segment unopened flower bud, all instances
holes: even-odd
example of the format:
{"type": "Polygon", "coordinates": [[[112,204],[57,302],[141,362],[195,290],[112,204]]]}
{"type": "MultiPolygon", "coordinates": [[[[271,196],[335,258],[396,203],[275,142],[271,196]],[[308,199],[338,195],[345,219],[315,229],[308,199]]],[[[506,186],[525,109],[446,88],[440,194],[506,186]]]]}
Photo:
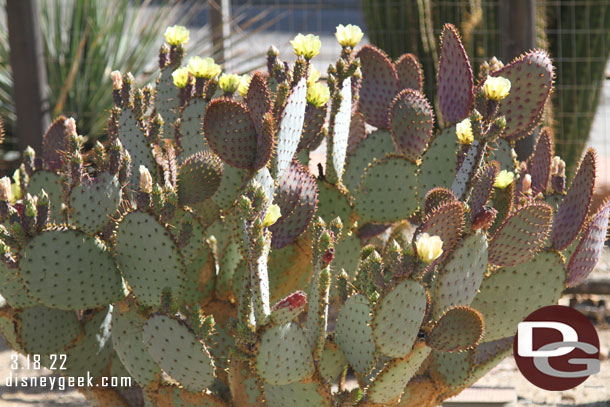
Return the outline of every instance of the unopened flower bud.
{"type": "Polygon", "coordinates": [[[117,70],[110,72],[110,76],[113,84],[113,89],[115,90],[119,90],[122,88],[123,84],[123,78],[121,72],[117,70]]]}
{"type": "Polygon", "coordinates": [[[139,182],[139,192],[152,193],[153,183],[151,175],[149,171],[144,165],[140,165],[139,168],[139,173],[140,177],[139,182]]]}

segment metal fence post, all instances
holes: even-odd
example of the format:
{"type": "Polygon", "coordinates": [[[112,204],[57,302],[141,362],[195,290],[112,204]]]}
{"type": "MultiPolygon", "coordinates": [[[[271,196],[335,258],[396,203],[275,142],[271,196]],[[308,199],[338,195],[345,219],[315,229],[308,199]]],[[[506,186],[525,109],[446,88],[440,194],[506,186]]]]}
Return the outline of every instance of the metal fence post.
{"type": "Polygon", "coordinates": [[[42,144],[42,135],[50,124],[49,108],[47,96],[47,81],[44,60],[44,53],[40,28],[38,0],[7,0],[6,9],[8,24],[11,64],[13,76],[13,92],[17,115],[17,134],[19,147],[22,152],[29,145],[39,152],[42,144]]]}

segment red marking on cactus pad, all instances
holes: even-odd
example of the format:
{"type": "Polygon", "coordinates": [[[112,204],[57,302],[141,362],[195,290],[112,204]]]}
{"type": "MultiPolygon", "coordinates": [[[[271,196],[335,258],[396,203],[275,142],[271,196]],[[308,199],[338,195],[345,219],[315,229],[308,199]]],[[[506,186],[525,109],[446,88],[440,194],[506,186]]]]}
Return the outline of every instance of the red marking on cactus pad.
{"type": "Polygon", "coordinates": [[[277,302],[274,306],[274,310],[282,309],[283,308],[296,309],[304,307],[307,301],[307,297],[305,293],[301,291],[296,291],[283,299],[277,302]]]}

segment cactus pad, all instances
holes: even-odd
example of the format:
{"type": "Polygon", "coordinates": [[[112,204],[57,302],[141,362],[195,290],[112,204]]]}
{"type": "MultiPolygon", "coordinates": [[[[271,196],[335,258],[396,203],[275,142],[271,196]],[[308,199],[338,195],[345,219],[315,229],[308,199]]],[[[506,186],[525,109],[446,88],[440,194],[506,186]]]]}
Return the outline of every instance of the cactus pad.
{"type": "Polygon", "coordinates": [[[511,353],[513,349],[514,337],[510,335],[510,337],[500,339],[484,343],[479,344],[475,349],[471,351],[471,367],[470,378],[464,385],[467,386],[474,383],[487,373],[511,353]]]}
{"type": "Polygon", "coordinates": [[[423,198],[427,192],[436,187],[440,187],[451,188],[455,175],[457,159],[456,152],[456,146],[455,125],[444,130],[436,136],[423,156],[418,177],[418,190],[421,197],[423,198]]]}
{"type": "Polygon", "coordinates": [[[394,143],[396,150],[407,156],[410,160],[414,162],[419,159],[427,147],[428,143],[432,138],[434,126],[434,117],[432,108],[426,99],[420,92],[410,89],[405,89],[396,95],[391,104],[389,110],[389,124],[394,143]]]}
{"type": "Polygon", "coordinates": [[[214,379],[214,364],[204,344],[181,322],[163,315],[158,314],[150,317],[143,327],[142,334],[142,339],[149,352],[150,356],[158,363],[161,368],[191,392],[198,392],[210,386],[214,379]]]}
{"type": "Polygon", "coordinates": [[[40,170],[33,173],[28,182],[27,188],[27,192],[34,196],[38,194],[43,188],[49,197],[50,207],[50,213],[49,220],[59,223],[65,219],[65,215],[62,211],[63,195],[63,191],[62,186],[64,183],[60,175],[58,175],[49,171],[40,170]]]}
{"type": "Polygon", "coordinates": [[[121,277],[112,257],[101,242],[76,230],[49,230],[31,239],[23,250],[20,265],[24,282],[32,294],[40,303],[49,307],[68,310],[93,308],[111,303],[122,298],[123,294],[121,277]]]}
{"type": "Polygon", "coordinates": [[[348,299],[340,310],[338,315],[335,333],[335,340],[347,358],[352,368],[360,374],[366,374],[372,367],[375,362],[375,343],[373,337],[371,309],[369,301],[364,295],[356,294],[348,299]]]}
{"type": "Polygon", "coordinates": [[[351,154],[358,144],[367,137],[366,127],[366,123],[363,115],[359,112],[354,112],[351,119],[350,124],[350,132],[348,142],[347,155],[351,154]]]}
{"type": "Polygon", "coordinates": [[[139,172],[136,170],[142,165],[149,169],[153,175],[156,167],[156,163],[144,133],[133,112],[130,108],[125,108],[120,112],[118,127],[118,137],[124,148],[129,152],[131,159],[131,172],[128,184],[128,189],[135,191],[139,184],[139,172]]]}
{"type": "Polygon", "coordinates": [[[203,126],[204,133],[209,146],[224,162],[237,168],[248,169],[253,167],[257,152],[257,133],[246,106],[232,99],[223,98],[213,100],[208,106],[204,117],[203,126]]]}
{"type": "Polygon", "coordinates": [[[485,322],[485,334],[482,342],[487,342],[514,335],[518,324],[530,313],[538,308],[556,303],[560,297],[564,287],[565,276],[561,259],[558,254],[551,252],[542,252],[527,263],[514,267],[508,267],[499,269],[486,278],[481,285],[479,293],[470,305],[481,313],[485,322]]]}
{"type": "Polygon", "coordinates": [[[436,208],[444,205],[458,200],[457,198],[450,189],[442,187],[438,187],[430,190],[426,193],[424,200],[424,213],[429,214],[436,208]]]}
{"type": "Polygon", "coordinates": [[[347,157],[343,179],[343,183],[350,192],[354,192],[361,180],[363,174],[369,163],[385,158],[386,154],[394,152],[394,147],[390,133],[383,130],[377,130],[370,134],[356,145],[347,157]]]}
{"type": "Polygon", "coordinates": [[[375,310],[373,322],[373,331],[377,348],[385,355],[398,358],[408,355],[411,351],[427,309],[427,295],[425,289],[420,283],[410,280],[405,280],[400,282],[389,292],[380,299],[375,310]]]}
{"type": "Polygon", "coordinates": [[[222,169],[222,162],[218,157],[208,152],[200,152],[186,158],[180,168],[178,175],[178,196],[180,205],[191,205],[202,202],[211,197],[217,190],[221,183],[222,169]]]}
{"type": "Polygon", "coordinates": [[[417,166],[402,156],[391,156],[381,161],[373,164],[366,169],[361,182],[355,193],[355,209],[359,216],[362,223],[371,222],[387,222],[401,220],[409,217],[418,209],[417,190],[417,166]]]}
{"type": "Polygon", "coordinates": [[[435,350],[430,354],[430,372],[436,383],[437,388],[442,386],[443,390],[452,392],[464,387],[464,383],[470,378],[470,352],[446,352],[435,350]]]}
{"type": "Polygon", "coordinates": [[[183,110],[180,125],[181,138],[180,143],[182,150],[180,157],[180,163],[187,157],[198,152],[209,150],[206,140],[202,133],[202,126],[203,118],[207,107],[207,103],[204,99],[195,98],[190,100],[183,110]]]}
{"type": "Polygon", "coordinates": [[[279,180],[276,201],[280,208],[282,215],[269,229],[272,233],[272,248],[281,248],[286,246],[293,242],[307,227],[311,221],[315,212],[317,203],[317,192],[315,180],[307,170],[294,160],[289,169],[285,172],[283,177],[279,180]]]}
{"type": "Polygon", "coordinates": [[[492,145],[490,154],[488,156],[487,162],[497,161],[500,165],[500,170],[515,171],[515,164],[513,156],[514,151],[510,141],[500,138],[495,141],[497,142],[490,144],[492,145]]]}
{"type": "Polygon", "coordinates": [[[576,237],[580,231],[587,215],[593,194],[595,184],[596,162],[596,155],[593,149],[589,149],[585,154],[580,164],[577,172],[572,181],[565,197],[559,206],[555,217],[551,234],[551,238],[552,246],[558,250],[562,250],[569,246],[576,237]]]}
{"type": "Polygon", "coordinates": [[[33,297],[27,289],[24,282],[19,268],[9,268],[4,262],[0,262],[0,294],[9,306],[20,309],[31,307],[37,304],[37,300],[33,297]]]}
{"type": "Polygon", "coordinates": [[[446,352],[454,352],[469,349],[478,344],[483,334],[483,321],[481,315],[477,310],[463,306],[458,306],[448,310],[435,324],[430,333],[426,339],[426,344],[430,347],[434,349],[446,352]]]}
{"type": "Polygon", "coordinates": [[[121,202],[122,194],[121,187],[117,178],[107,172],[102,172],[94,178],[86,179],[80,184],[74,187],[70,193],[69,199],[71,212],[70,216],[75,225],[82,230],[90,234],[94,234],[100,231],[109,220],[117,211],[121,202]]]}
{"type": "Polygon", "coordinates": [[[183,288],[184,272],[184,262],[168,231],[152,216],[146,213],[132,212],[124,217],[120,223],[116,235],[116,245],[117,259],[122,272],[133,291],[138,296],[138,301],[144,305],[159,305],[165,288],[171,289],[173,298],[180,298],[183,288]]]}
{"type": "Polygon", "coordinates": [[[359,103],[359,111],[364,115],[366,122],[376,127],[383,129],[388,129],[388,109],[393,99],[400,89],[400,85],[398,76],[391,62],[383,52],[376,48],[370,45],[364,45],[355,57],[360,58],[363,77],[361,85],[359,103]]]}
{"type": "Polygon", "coordinates": [[[350,124],[352,108],[352,96],[351,79],[347,78],[343,82],[340,92],[341,96],[341,103],[338,111],[335,117],[334,129],[334,133],[329,140],[332,140],[333,145],[332,156],[332,164],[335,172],[340,180],[342,176],[344,168],[350,130],[350,124]]]}
{"type": "Polygon", "coordinates": [[[539,192],[546,192],[547,187],[550,178],[551,164],[553,153],[553,145],[552,130],[548,127],[544,127],[541,131],[535,150],[530,162],[529,167],[532,183],[532,189],[535,194],[539,192]]]}
{"type": "Polygon", "coordinates": [[[296,86],[292,90],[287,99],[286,104],[281,114],[276,151],[271,168],[275,169],[273,174],[275,179],[280,179],[285,171],[289,168],[298,146],[302,132],[305,114],[307,89],[306,78],[302,78],[296,86]]]}
{"type": "Polygon", "coordinates": [[[42,156],[47,168],[51,171],[55,172],[61,169],[63,154],[67,149],[68,134],[65,122],[67,118],[64,116],[60,116],[54,120],[54,121],[43,136],[42,145],[42,156]]]}
{"type": "Polygon", "coordinates": [[[252,121],[260,138],[264,131],[263,121],[266,114],[271,111],[272,105],[269,90],[264,75],[260,72],[255,72],[252,76],[245,100],[252,121]]]}
{"type": "Polygon", "coordinates": [[[507,97],[499,103],[498,115],[504,115],[506,119],[506,126],[502,137],[511,140],[518,140],[530,134],[538,122],[546,101],[551,91],[554,73],[551,60],[544,50],[534,50],[518,58],[503,68],[490,75],[504,77],[511,81],[511,90],[507,97]]]}
{"type": "Polygon", "coordinates": [[[262,336],[260,349],[256,358],[256,366],[259,376],[267,383],[274,385],[284,385],[297,382],[311,377],[314,371],[313,358],[310,352],[310,348],[307,344],[307,339],[302,329],[295,323],[289,323],[284,325],[278,325],[270,328],[262,336]]]}
{"type": "Polygon", "coordinates": [[[438,265],[453,249],[458,242],[461,236],[463,219],[463,207],[460,201],[454,201],[433,209],[424,219],[420,228],[422,233],[427,233],[432,236],[439,236],[443,243],[443,254],[434,262],[438,265]]]}
{"type": "Polygon", "coordinates": [[[326,382],[334,383],[344,371],[347,368],[348,360],[343,352],[334,341],[327,339],[320,360],[318,367],[320,374],[326,382]]]}
{"type": "Polygon", "coordinates": [[[55,353],[60,353],[69,345],[76,340],[81,332],[81,328],[75,312],[49,308],[42,306],[36,306],[36,307],[24,309],[17,314],[17,318],[19,322],[17,325],[19,341],[24,352],[32,354],[45,355],[55,353]]]}
{"type": "Polygon", "coordinates": [[[517,209],[512,213],[508,217],[495,233],[491,239],[489,245],[489,263],[500,266],[512,266],[523,263],[529,260],[541,249],[544,244],[551,226],[552,218],[552,208],[548,205],[544,203],[533,203],[517,209]]]}
{"type": "Polygon", "coordinates": [[[419,92],[423,92],[423,72],[417,57],[413,54],[408,53],[402,55],[394,64],[398,77],[400,85],[400,89],[411,89],[419,92]]]}
{"type": "Polygon", "coordinates": [[[318,198],[318,203],[315,216],[320,217],[328,223],[337,217],[340,217],[344,226],[343,230],[346,231],[349,229],[352,213],[352,209],[348,201],[348,195],[342,192],[335,186],[321,180],[317,180],[318,198]]]}
{"type": "Polygon", "coordinates": [[[473,75],[470,63],[455,27],[450,24],[446,24],[443,28],[441,40],[441,47],[438,74],[438,103],[444,119],[451,123],[457,123],[468,116],[473,100],[473,75]]]}
{"type": "Polygon", "coordinates": [[[606,201],[591,219],[589,223],[582,233],[581,239],[573,254],[567,266],[568,276],[567,286],[576,286],[583,282],[594,268],[601,256],[604,245],[607,237],[608,221],[610,214],[610,201],[606,201]]]}
{"type": "Polygon", "coordinates": [[[327,111],[327,104],[321,107],[317,107],[308,103],[306,108],[302,135],[297,150],[300,151],[307,149],[311,150],[317,148],[324,134],[323,129],[326,121],[327,111]]]}
{"type": "Polygon", "coordinates": [[[438,318],[448,309],[454,306],[470,304],[476,295],[487,269],[488,255],[487,239],[484,233],[479,232],[465,238],[460,245],[450,256],[447,261],[439,271],[435,287],[432,293],[432,318],[438,318]]]}
{"type": "Polygon", "coordinates": [[[490,164],[486,164],[479,168],[475,175],[474,179],[472,181],[472,190],[470,195],[471,219],[473,220],[482,212],[484,205],[486,205],[489,198],[492,192],[494,183],[500,169],[500,164],[493,160],[490,164]]]}
{"type": "Polygon", "coordinates": [[[265,394],[268,407],[284,407],[288,406],[295,407],[331,407],[332,403],[330,399],[330,395],[319,384],[315,382],[294,383],[287,385],[276,386],[272,385],[265,385],[265,394]]]}
{"type": "Polygon", "coordinates": [[[163,115],[164,125],[164,129],[163,131],[166,137],[171,138],[173,137],[173,127],[174,123],[178,117],[179,104],[178,89],[174,84],[172,75],[173,71],[172,67],[168,65],[157,78],[155,98],[155,110],[163,115]]]}

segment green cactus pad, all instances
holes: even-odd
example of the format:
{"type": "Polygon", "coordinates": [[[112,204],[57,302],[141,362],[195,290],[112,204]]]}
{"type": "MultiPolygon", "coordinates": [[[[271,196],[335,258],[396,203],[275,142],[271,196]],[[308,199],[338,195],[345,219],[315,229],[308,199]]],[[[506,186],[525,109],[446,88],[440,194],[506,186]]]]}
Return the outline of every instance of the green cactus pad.
{"type": "Polygon", "coordinates": [[[293,158],[296,152],[303,129],[306,105],[306,97],[307,89],[306,78],[302,78],[296,86],[292,90],[287,100],[281,115],[277,140],[276,152],[272,160],[272,174],[275,179],[280,179],[285,171],[290,167],[293,158]]]}
{"type": "Polygon", "coordinates": [[[471,351],[471,370],[469,380],[465,383],[465,387],[471,385],[481,378],[505,358],[512,353],[513,349],[514,337],[510,336],[492,341],[479,344],[476,348],[471,351]]]}
{"type": "Polygon", "coordinates": [[[496,177],[500,170],[499,162],[493,161],[491,163],[485,164],[478,169],[472,181],[472,190],[470,195],[471,219],[473,220],[482,212],[484,205],[486,205],[491,195],[496,177]]]}
{"type": "Polygon", "coordinates": [[[45,355],[62,353],[69,345],[75,341],[81,332],[81,327],[75,312],[48,308],[43,306],[37,306],[32,308],[28,308],[18,312],[16,316],[19,342],[24,352],[31,354],[45,355]]]}
{"type": "Polygon", "coordinates": [[[406,387],[400,402],[395,407],[433,407],[436,402],[440,390],[437,383],[432,380],[431,378],[426,375],[415,375],[406,387]]]}
{"type": "Polygon", "coordinates": [[[151,357],[142,340],[142,329],[147,319],[137,313],[134,306],[128,308],[121,303],[113,309],[112,330],[112,339],[114,348],[118,357],[125,368],[140,386],[145,387],[151,383],[158,380],[161,376],[161,371],[158,365],[151,357]]]}
{"type": "Polygon", "coordinates": [[[43,188],[49,197],[50,207],[50,213],[49,220],[60,224],[65,219],[65,215],[62,210],[63,200],[63,191],[62,186],[64,183],[60,175],[58,175],[49,171],[39,170],[32,174],[28,182],[27,188],[27,192],[33,196],[38,195],[43,188]]]}
{"type": "Polygon", "coordinates": [[[206,140],[202,133],[202,125],[203,119],[207,106],[207,102],[199,98],[195,98],[190,100],[183,110],[180,125],[181,136],[180,143],[182,150],[179,161],[181,162],[186,158],[196,153],[209,150],[206,140]]]}
{"type": "Polygon", "coordinates": [[[534,50],[517,58],[512,62],[501,69],[492,73],[491,76],[507,78],[511,83],[510,92],[506,98],[500,102],[498,116],[504,115],[506,119],[506,127],[501,137],[511,140],[518,140],[529,134],[538,123],[546,101],[550,94],[554,75],[552,62],[545,50],[534,50]]]}
{"type": "Polygon", "coordinates": [[[184,262],[169,232],[150,214],[137,212],[131,212],[121,220],[116,235],[116,250],[118,263],[128,283],[141,304],[151,306],[160,305],[163,291],[166,287],[171,289],[173,298],[179,299],[184,288],[183,284],[185,277],[184,262]]]}
{"type": "Polygon", "coordinates": [[[438,99],[439,107],[445,120],[451,123],[456,123],[467,117],[471,108],[473,100],[473,74],[468,57],[460,40],[459,35],[455,27],[449,23],[444,25],[441,37],[441,46],[437,80],[438,84],[438,99]]]}
{"type": "Polygon", "coordinates": [[[351,222],[352,213],[352,209],[348,201],[348,196],[342,192],[335,186],[321,180],[317,180],[318,198],[318,203],[315,215],[317,217],[321,217],[327,224],[337,217],[340,217],[344,226],[343,230],[344,232],[348,230],[351,222]]]}
{"type": "Polygon", "coordinates": [[[328,139],[332,141],[333,146],[332,157],[332,164],[335,172],[340,180],[343,174],[349,137],[352,106],[352,94],[351,79],[347,78],[343,82],[340,92],[341,96],[341,103],[338,111],[335,117],[334,130],[334,134],[328,139]]]}
{"type": "Polygon", "coordinates": [[[394,64],[395,69],[399,78],[400,89],[412,89],[422,93],[423,89],[423,73],[418,58],[413,54],[408,53],[402,55],[394,64]]]}
{"type": "Polygon", "coordinates": [[[490,240],[489,247],[489,263],[500,266],[512,266],[523,263],[529,260],[541,249],[545,242],[551,227],[553,209],[548,205],[541,202],[529,204],[517,209],[509,215],[490,240]]]}
{"type": "Polygon", "coordinates": [[[256,360],[256,368],[259,375],[266,383],[274,385],[284,385],[297,382],[311,377],[314,372],[313,358],[307,343],[307,339],[302,329],[295,323],[289,323],[284,325],[277,325],[270,328],[262,335],[260,348],[256,360]]]}
{"type": "Polygon", "coordinates": [[[376,160],[381,160],[388,154],[394,152],[394,147],[391,135],[388,131],[383,130],[379,130],[371,133],[359,143],[347,157],[343,179],[343,183],[347,189],[351,192],[355,191],[359,184],[363,174],[368,165],[376,160]]]}
{"type": "Polygon", "coordinates": [[[253,167],[257,152],[257,133],[247,108],[244,104],[228,98],[214,99],[208,106],[203,120],[203,130],[209,147],[226,163],[237,168],[248,169],[253,167]]]}
{"type": "Polygon", "coordinates": [[[199,392],[210,386],[214,379],[214,364],[204,344],[181,322],[164,315],[157,314],[150,317],[143,327],[142,334],[142,339],[152,359],[158,363],[161,368],[191,392],[199,392]]]}
{"type": "Polygon", "coordinates": [[[14,308],[21,309],[31,307],[37,305],[37,300],[31,295],[24,282],[19,268],[9,268],[4,262],[0,262],[0,294],[5,300],[8,305],[14,308]]]}
{"type": "Polygon", "coordinates": [[[434,116],[432,108],[426,99],[420,92],[410,89],[405,89],[396,95],[391,104],[389,110],[389,124],[396,150],[400,152],[414,162],[421,157],[433,135],[434,123],[434,116]]]}
{"type": "Polygon", "coordinates": [[[426,344],[433,349],[446,352],[454,352],[469,349],[478,344],[482,337],[484,328],[481,313],[475,309],[464,306],[458,306],[450,309],[436,322],[426,339],[426,344]]]}
{"type": "Polygon", "coordinates": [[[424,219],[421,225],[420,229],[422,233],[427,233],[432,236],[439,236],[443,243],[443,254],[434,262],[438,264],[451,252],[461,237],[463,220],[463,207],[460,201],[454,201],[433,209],[424,219]]]}
{"type": "Polygon", "coordinates": [[[215,194],[213,195],[212,200],[222,209],[227,209],[232,206],[240,192],[240,189],[246,176],[246,170],[241,169],[228,165],[223,165],[220,184],[215,194]]]}
{"type": "Polygon", "coordinates": [[[589,149],[585,154],[581,161],[577,172],[572,181],[565,197],[559,206],[554,221],[551,233],[551,238],[552,246],[558,250],[562,250],[569,246],[576,237],[580,231],[587,215],[595,186],[596,162],[596,154],[593,149],[589,149]]]}
{"type": "Polygon", "coordinates": [[[563,290],[565,277],[562,261],[558,254],[551,252],[541,252],[527,263],[514,267],[501,268],[485,279],[481,285],[479,293],[472,302],[471,306],[481,312],[485,325],[485,334],[482,342],[487,342],[516,334],[517,324],[533,311],[543,306],[555,304],[560,297],[563,290]]]}
{"type": "Polygon", "coordinates": [[[121,142],[124,149],[129,152],[131,159],[131,172],[128,183],[128,189],[132,191],[137,191],[139,184],[139,172],[137,169],[142,165],[149,169],[153,175],[157,166],[144,133],[134,115],[133,111],[129,108],[125,108],[121,110],[119,118],[118,137],[121,142]]]}
{"type": "Polygon", "coordinates": [[[382,51],[370,45],[364,45],[356,55],[356,58],[360,58],[363,77],[360,90],[360,95],[358,107],[359,111],[364,115],[366,122],[378,128],[384,129],[388,129],[388,110],[393,99],[400,89],[399,79],[394,67],[386,54],[382,51]]]}
{"type": "Polygon", "coordinates": [[[257,407],[264,404],[263,397],[263,388],[262,383],[252,370],[248,362],[245,361],[231,360],[229,364],[228,375],[229,373],[229,383],[233,404],[237,406],[250,407],[257,407]]]}
{"type": "Polygon", "coordinates": [[[122,194],[121,187],[116,176],[112,175],[107,172],[102,172],[94,178],[84,180],[82,183],[74,187],[70,193],[69,201],[70,205],[70,216],[75,225],[80,229],[90,234],[94,234],[100,231],[109,220],[117,211],[121,202],[122,194]]]}
{"type": "Polygon", "coordinates": [[[365,171],[361,182],[354,195],[355,201],[355,209],[362,223],[373,222],[381,223],[401,220],[409,217],[418,209],[417,188],[417,166],[404,157],[398,156],[390,156],[382,161],[374,163],[365,171]]]}
{"type": "Polygon", "coordinates": [[[372,368],[375,361],[375,343],[373,337],[373,331],[371,327],[372,322],[372,318],[369,300],[363,295],[357,294],[347,299],[339,313],[336,324],[335,335],[335,340],[347,358],[352,368],[360,374],[366,374],[372,368]]]}
{"type": "Polygon", "coordinates": [[[397,358],[404,357],[410,353],[425,315],[427,307],[427,295],[423,286],[418,282],[411,280],[404,280],[399,283],[378,301],[374,314],[373,331],[377,348],[385,355],[397,358]]]}
{"type": "Polygon", "coordinates": [[[387,363],[379,374],[375,378],[366,393],[367,399],[376,404],[387,405],[398,401],[403,393],[406,385],[415,374],[429,354],[431,349],[422,345],[418,345],[406,357],[399,359],[395,359],[387,363]]]}
{"type": "Polygon", "coordinates": [[[352,113],[352,117],[350,123],[350,132],[348,140],[348,144],[347,153],[348,155],[352,153],[361,141],[367,137],[366,127],[366,123],[364,117],[360,112],[357,111],[352,113]]]}
{"type": "Polygon", "coordinates": [[[510,142],[507,140],[499,138],[495,143],[491,143],[491,150],[487,158],[487,162],[496,161],[500,163],[500,170],[506,170],[511,172],[515,172],[515,163],[513,157],[513,149],[510,142]]]}
{"type": "Polygon", "coordinates": [[[484,233],[480,232],[464,238],[458,248],[454,250],[446,262],[439,270],[435,287],[432,293],[432,318],[439,318],[445,311],[454,306],[461,305],[469,305],[476,295],[487,269],[488,251],[487,239],[484,233]]]}
{"type": "Polygon", "coordinates": [[[438,187],[430,190],[426,193],[424,200],[424,213],[429,214],[435,209],[440,206],[457,201],[457,198],[450,189],[442,187],[438,187]]]}
{"type": "Polygon", "coordinates": [[[216,294],[219,299],[227,300],[237,297],[233,297],[234,290],[233,283],[233,278],[238,267],[244,266],[239,244],[235,239],[231,239],[222,250],[219,263],[219,269],[216,281],[216,294]]]}
{"type": "Polygon", "coordinates": [[[208,152],[200,152],[186,158],[180,168],[178,175],[178,196],[180,205],[192,205],[202,202],[211,197],[218,189],[221,183],[222,171],[222,163],[217,156],[208,152]]]}
{"type": "Polygon", "coordinates": [[[263,122],[266,114],[271,111],[272,106],[270,94],[264,74],[260,72],[255,72],[252,76],[245,99],[246,104],[248,108],[250,116],[259,137],[263,134],[263,122]]]}
{"type": "Polygon", "coordinates": [[[334,383],[344,371],[347,366],[348,361],[344,353],[334,341],[327,339],[318,366],[318,371],[327,383],[334,383]]]}
{"type": "Polygon", "coordinates": [[[553,154],[553,139],[552,130],[548,127],[544,127],[541,131],[534,153],[530,160],[528,167],[532,182],[532,189],[535,194],[539,192],[546,192],[550,177],[551,165],[553,154]]]}
{"type": "Polygon", "coordinates": [[[457,159],[456,151],[457,147],[457,142],[455,130],[455,125],[444,130],[436,136],[423,156],[418,177],[418,191],[421,198],[425,197],[426,193],[436,187],[440,187],[451,188],[455,176],[457,159]]]}
{"type": "Polygon", "coordinates": [[[49,307],[68,310],[93,308],[120,300],[124,296],[121,276],[111,255],[100,241],[75,230],[49,230],[31,239],[23,250],[20,265],[24,282],[32,294],[40,303],[49,307]]]}
{"type": "Polygon", "coordinates": [[[431,360],[429,370],[435,381],[438,387],[442,386],[441,388],[446,391],[452,392],[463,388],[465,383],[470,377],[470,352],[445,352],[434,350],[430,356],[431,360]]]}
{"type": "Polygon", "coordinates": [[[339,241],[335,246],[335,257],[333,261],[333,268],[339,271],[344,269],[351,279],[355,276],[360,260],[360,255],[361,244],[360,239],[354,234],[352,234],[339,241]]]}
{"type": "Polygon", "coordinates": [[[178,116],[180,105],[178,94],[179,91],[174,84],[172,74],[174,70],[170,67],[165,67],[157,79],[156,83],[155,104],[155,111],[163,116],[164,124],[163,133],[166,138],[173,138],[173,126],[178,116]]]}
{"type": "Polygon", "coordinates": [[[270,288],[270,299],[273,303],[283,298],[296,290],[305,290],[310,282],[313,271],[312,262],[312,251],[309,234],[305,233],[291,244],[281,249],[272,249],[268,261],[268,268],[270,288]]]}
{"type": "Polygon", "coordinates": [[[588,275],[593,270],[600,258],[607,238],[608,220],[610,213],[610,200],[606,201],[595,214],[591,219],[581,235],[581,239],[571,257],[567,266],[568,278],[567,282],[568,286],[576,286],[584,282],[588,275]]]}
{"type": "Polygon", "coordinates": [[[15,330],[14,315],[0,315],[0,332],[3,338],[10,347],[16,351],[23,353],[23,351],[20,346],[19,341],[15,330]]]}
{"type": "Polygon", "coordinates": [[[59,171],[62,166],[63,151],[64,153],[67,149],[67,141],[69,136],[65,123],[67,119],[65,116],[58,116],[43,135],[42,144],[42,157],[47,169],[53,172],[59,171]]]}
{"type": "Polygon", "coordinates": [[[316,182],[312,175],[303,167],[294,160],[289,169],[285,172],[283,177],[278,182],[278,187],[275,201],[279,206],[282,215],[276,223],[272,225],[269,229],[272,233],[272,239],[271,246],[275,249],[282,248],[292,243],[308,226],[315,212],[317,203],[317,193],[316,182]]]}
{"type": "Polygon", "coordinates": [[[323,130],[326,120],[328,106],[327,104],[321,107],[317,107],[311,104],[307,104],[306,108],[302,135],[298,147],[297,151],[301,151],[305,149],[312,149],[316,148],[324,134],[323,130]]]}
{"type": "Polygon", "coordinates": [[[331,395],[319,384],[315,382],[308,382],[306,383],[295,383],[287,385],[278,386],[270,385],[265,385],[264,391],[267,403],[267,407],[284,407],[288,406],[295,407],[332,407],[331,395]]]}
{"type": "Polygon", "coordinates": [[[266,167],[273,153],[275,145],[275,141],[274,137],[275,133],[275,120],[272,112],[268,112],[263,118],[261,129],[256,131],[259,131],[257,138],[257,152],[253,168],[255,170],[259,170],[266,167]]]}

